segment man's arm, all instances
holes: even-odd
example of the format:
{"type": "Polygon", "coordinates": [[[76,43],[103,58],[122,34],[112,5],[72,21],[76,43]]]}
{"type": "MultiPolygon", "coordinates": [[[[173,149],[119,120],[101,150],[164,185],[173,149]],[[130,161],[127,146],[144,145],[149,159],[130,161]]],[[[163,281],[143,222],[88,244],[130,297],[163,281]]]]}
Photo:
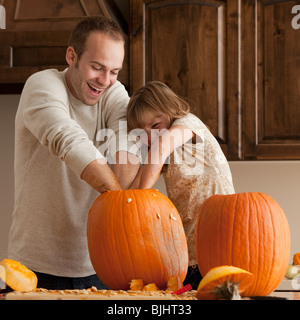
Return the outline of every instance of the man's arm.
{"type": "Polygon", "coordinates": [[[82,172],[81,178],[85,181],[100,193],[110,190],[121,190],[122,188],[114,174],[107,164],[105,159],[98,159],[89,163],[82,172]]]}
{"type": "Polygon", "coordinates": [[[98,159],[93,161],[86,166],[81,175],[82,180],[86,181],[90,185],[96,190],[101,193],[110,190],[120,190],[129,188],[138,171],[139,167],[139,158],[136,156],[125,151],[121,151],[117,153],[117,164],[113,164],[113,172],[107,164],[105,159],[98,159]]]}

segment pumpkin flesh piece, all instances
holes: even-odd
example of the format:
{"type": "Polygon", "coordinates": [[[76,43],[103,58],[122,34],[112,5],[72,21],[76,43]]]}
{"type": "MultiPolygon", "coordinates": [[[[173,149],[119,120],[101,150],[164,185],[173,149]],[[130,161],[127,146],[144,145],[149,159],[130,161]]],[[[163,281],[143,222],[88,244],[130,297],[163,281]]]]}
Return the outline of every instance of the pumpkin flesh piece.
{"type": "Polygon", "coordinates": [[[151,283],[146,285],[145,285],[143,289],[141,290],[146,291],[159,291],[159,290],[155,284],[156,283],[151,283]]]}
{"type": "Polygon", "coordinates": [[[36,289],[37,285],[37,278],[36,274],[20,263],[16,261],[9,259],[5,259],[0,262],[0,265],[4,267],[5,271],[5,280],[7,285],[11,288],[16,291],[32,291],[36,289]]]}
{"type": "Polygon", "coordinates": [[[144,284],[142,279],[133,279],[132,281],[131,279],[130,286],[130,290],[135,291],[139,291],[143,290],[144,284]]]}
{"type": "Polygon", "coordinates": [[[178,276],[175,276],[171,277],[168,281],[167,286],[167,290],[173,292],[174,292],[182,288],[182,284],[179,277],[178,276]]]}

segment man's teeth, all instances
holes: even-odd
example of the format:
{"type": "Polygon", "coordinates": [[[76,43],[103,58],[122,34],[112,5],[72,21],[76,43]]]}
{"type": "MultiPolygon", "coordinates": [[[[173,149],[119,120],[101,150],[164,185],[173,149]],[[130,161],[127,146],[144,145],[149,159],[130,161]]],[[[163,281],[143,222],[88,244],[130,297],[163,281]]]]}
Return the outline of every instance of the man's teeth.
{"type": "Polygon", "coordinates": [[[98,93],[99,93],[104,89],[99,89],[95,87],[90,84],[89,85],[92,89],[98,93]]]}

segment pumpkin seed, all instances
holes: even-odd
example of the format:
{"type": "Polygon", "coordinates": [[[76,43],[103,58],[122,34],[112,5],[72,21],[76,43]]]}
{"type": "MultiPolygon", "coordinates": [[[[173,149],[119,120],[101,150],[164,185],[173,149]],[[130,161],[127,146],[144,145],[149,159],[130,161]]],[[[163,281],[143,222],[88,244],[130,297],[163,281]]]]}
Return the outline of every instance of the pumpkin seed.
{"type": "Polygon", "coordinates": [[[170,217],[173,221],[176,221],[178,219],[174,216],[173,215],[171,212],[170,217]]]}

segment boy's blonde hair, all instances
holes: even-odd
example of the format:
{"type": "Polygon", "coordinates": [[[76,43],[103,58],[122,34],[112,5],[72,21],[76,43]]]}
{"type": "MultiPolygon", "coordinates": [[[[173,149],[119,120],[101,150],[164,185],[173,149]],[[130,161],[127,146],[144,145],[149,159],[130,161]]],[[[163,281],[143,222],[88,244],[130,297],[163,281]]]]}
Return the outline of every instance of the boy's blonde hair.
{"type": "Polygon", "coordinates": [[[143,127],[144,119],[149,115],[153,116],[160,112],[165,114],[169,117],[171,125],[175,119],[181,118],[187,114],[191,110],[189,104],[177,95],[166,85],[161,82],[157,81],[148,82],[144,87],[137,90],[132,96],[129,102],[127,109],[127,119],[128,129],[130,130],[143,127]]]}

